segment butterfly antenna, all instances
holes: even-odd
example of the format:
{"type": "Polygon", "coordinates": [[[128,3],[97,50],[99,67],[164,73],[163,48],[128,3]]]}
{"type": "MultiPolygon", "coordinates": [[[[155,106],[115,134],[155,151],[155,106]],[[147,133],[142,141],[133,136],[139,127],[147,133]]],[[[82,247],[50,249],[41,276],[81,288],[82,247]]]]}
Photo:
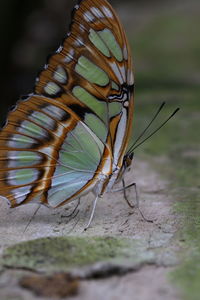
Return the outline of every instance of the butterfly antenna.
{"type": "Polygon", "coordinates": [[[165,105],[167,103],[163,102],[160,106],[159,108],[152,119],[148,125],[142,132],[135,141],[128,152],[129,153],[133,152],[132,151],[132,149],[141,138],[146,132],[152,124],[159,114],[165,105]]]}
{"type": "Polygon", "coordinates": [[[162,124],[155,130],[146,138],[134,147],[133,145],[129,151],[130,154],[132,152],[142,144],[148,140],[150,138],[156,133],[170,120],[180,109],[181,108],[177,108],[162,124]]]}

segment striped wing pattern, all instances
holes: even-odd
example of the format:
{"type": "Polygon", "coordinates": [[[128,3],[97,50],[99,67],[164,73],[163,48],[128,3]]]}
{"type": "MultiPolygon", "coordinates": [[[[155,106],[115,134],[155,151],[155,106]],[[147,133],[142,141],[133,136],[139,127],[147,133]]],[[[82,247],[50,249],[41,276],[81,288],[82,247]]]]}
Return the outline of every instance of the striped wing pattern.
{"type": "Polygon", "coordinates": [[[9,113],[6,124],[0,133],[0,194],[8,200],[12,207],[31,202],[39,202],[53,207],[57,207],[90,191],[96,189],[98,193],[102,193],[115,169],[121,168],[130,135],[133,110],[133,83],[132,64],[130,51],[124,31],[118,18],[109,3],[104,0],[82,0],[75,6],[69,33],[60,47],[50,58],[37,79],[34,92],[25,99],[18,102],[14,110],[9,113]],[[103,182],[102,188],[97,187],[99,181],[103,182]]]}

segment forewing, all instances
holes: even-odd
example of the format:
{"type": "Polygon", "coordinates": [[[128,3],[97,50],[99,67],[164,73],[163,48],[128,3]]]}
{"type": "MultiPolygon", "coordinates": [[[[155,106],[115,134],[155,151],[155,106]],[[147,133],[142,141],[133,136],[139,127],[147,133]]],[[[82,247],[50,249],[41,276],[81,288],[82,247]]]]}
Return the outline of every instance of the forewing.
{"type": "Polygon", "coordinates": [[[92,0],[82,0],[74,9],[70,31],[59,50],[49,58],[45,68],[37,79],[35,93],[44,95],[53,98],[61,97],[64,104],[66,99],[62,95],[69,95],[74,101],[83,103],[99,116],[108,127],[112,117],[120,113],[122,109],[122,104],[125,99],[130,100],[130,90],[133,86],[133,80],[132,65],[130,51],[124,31],[116,14],[108,2],[103,0],[94,1],[92,0]]]}

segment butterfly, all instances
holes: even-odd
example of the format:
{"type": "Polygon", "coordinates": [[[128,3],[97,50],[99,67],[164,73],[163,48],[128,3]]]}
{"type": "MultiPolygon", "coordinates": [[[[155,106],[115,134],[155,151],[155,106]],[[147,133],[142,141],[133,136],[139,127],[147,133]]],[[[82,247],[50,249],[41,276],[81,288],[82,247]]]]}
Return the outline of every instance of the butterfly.
{"type": "Polygon", "coordinates": [[[18,101],[14,109],[9,112],[6,124],[0,132],[0,193],[2,198],[7,200],[12,208],[23,204],[36,202],[55,208],[65,204],[72,200],[77,199],[91,191],[95,194],[96,200],[106,192],[111,191],[115,183],[121,179],[125,170],[131,163],[133,153],[128,150],[132,134],[133,109],[134,103],[133,99],[134,81],[132,69],[132,61],[130,48],[123,28],[119,19],[110,4],[105,0],[82,0],[74,7],[70,29],[63,43],[49,59],[37,79],[33,93],[18,101]]]}

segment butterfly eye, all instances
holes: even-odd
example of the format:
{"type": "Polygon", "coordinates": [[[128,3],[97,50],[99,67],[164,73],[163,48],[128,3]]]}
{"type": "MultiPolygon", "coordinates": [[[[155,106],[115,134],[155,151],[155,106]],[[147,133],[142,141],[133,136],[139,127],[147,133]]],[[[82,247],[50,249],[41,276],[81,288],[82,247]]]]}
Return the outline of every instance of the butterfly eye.
{"type": "Polygon", "coordinates": [[[130,171],[130,168],[134,154],[135,153],[133,153],[125,155],[123,164],[126,170],[127,168],[127,171],[130,171]]]}
{"type": "Polygon", "coordinates": [[[134,156],[134,152],[133,152],[129,154],[129,158],[132,162],[132,160],[134,156]]]}

